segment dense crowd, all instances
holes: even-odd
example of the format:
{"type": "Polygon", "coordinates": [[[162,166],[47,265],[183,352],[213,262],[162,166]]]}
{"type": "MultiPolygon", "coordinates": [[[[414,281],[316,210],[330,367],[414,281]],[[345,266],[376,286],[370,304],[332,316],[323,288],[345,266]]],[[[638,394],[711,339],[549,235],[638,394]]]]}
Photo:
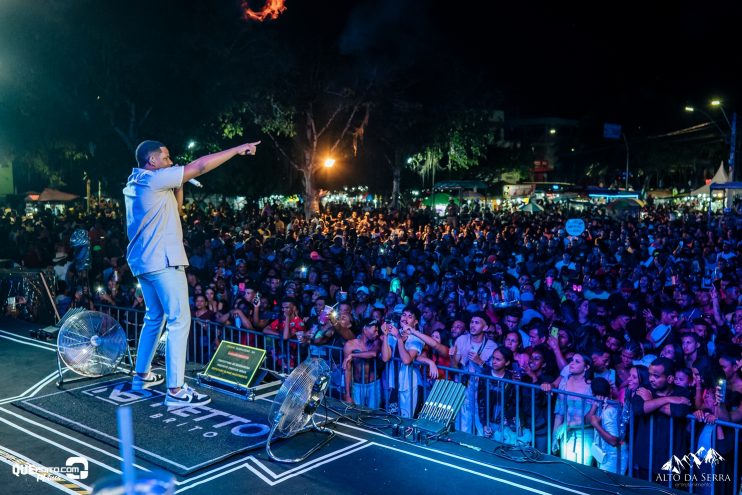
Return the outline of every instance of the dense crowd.
{"type": "MultiPolygon", "coordinates": [[[[331,205],[309,221],[297,210],[274,205],[233,210],[228,206],[186,204],[184,215],[184,235],[190,266],[187,270],[192,317],[290,340],[319,352],[324,345],[343,348],[344,400],[412,417],[422,404],[422,386],[454,369],[468,391],[455,425],[459,430],[508,442],[533,440],[540,451],[551,449],[567,459],[653,479],[673,453],[682,458],[691,446],[688,413],[697,417],[694,446],[714,449],[734,464],[734,433],[716,422],[742,423],[742,311],[741,216],[735,212],[711,217],[689,207],[646,206],[635,216],[608,215],[600,208],[577,214],[552,203],[542,212],[495,211],[479,206],[452,208],[440,219],[425,207],[399,210],[331,205]],[[585,231],[575,237],[566,233],[565,221],[578,216],[585,220],[585,231]],[[626,443],[633,434],[633,466],[628,466],[626,443]],[[506,381],[498,389],[485,376],[506,381]],[[634,429],[629,433],[627,417],[634,416],[634,429]]],[[[0,223],[3,257],[17,259],[28,267],[53,266],[57,276],[60,308],[105,305],[142,308],[143,302],[125,259],[126,242],[119,208],[111,202],[100,205],[90,214],[43,215],[28,220],[7,212],[0,223]],[[77,228],[87,229],[91,245],[89,270],[78,271],[68,239],[77,228]]],[[[273,359],[290,359],[274,348],[273,359]]]]}

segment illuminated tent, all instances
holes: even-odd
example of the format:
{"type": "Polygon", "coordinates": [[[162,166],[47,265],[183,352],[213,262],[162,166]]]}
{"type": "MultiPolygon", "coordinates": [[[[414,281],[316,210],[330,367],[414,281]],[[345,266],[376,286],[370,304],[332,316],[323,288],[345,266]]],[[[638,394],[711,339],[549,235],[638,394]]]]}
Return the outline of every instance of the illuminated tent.
{"type": "Polygon", "coordinates": [[[710,184],[723,184],[731,181],[725,169],[723,162],[722,162],[717,170],[715,174],[708,184],[702,186],[691,192],[691,196],[706,195],[710,194],[710,184]]]}
{"type": "Polygon", "coordinates": [[[608,209],[617,211],[624,210],[630,210],[641,209],[645,204],[644,202],[638,199],[634,198],[618,198],[607,205],[608,209]]]}
{"type": "Polygon", "coordinates": [[[468,200],[475,201],[486,201],[487,195],[488,185],[484,182],[476,180],[448,180],[436,183],[433,187],[433,193],[447,193],[456,199],[459,204],[468,200]]]}
{"type": "Polygon", "coordinates": [[[484,182],[476,180],[449,180],[445,181],[441,181],[435,184],[433,188],[436,191],[442,191],[446,190],[455,191],[464,190],[483,191],[488,188],[487,184],[484,182]]]}
{"type": "Polygon", "coordinates": [[[66,193],[55,189],[45,188],[41,193],[29,192],[26,197],[26,201],[49,202],[62,202],[71,201],[80,197],[70,193],[66,193]]]}
{"type": "Polygon", "coordinates": [[[483,201],[486,199],[484,194],[474,191],[469,190],[461,191],[461,199],[465,201],[469,200],[476,201],[483,201]]]}
{"type": "Polygon", "coordinates": [[[618,198],[607,204],[606,209],[606,213],[613,216],[622,216],[624,215],[635,216],[645,204],[644,202],[636,198],[618,198]]]}
{"type": "Polygon", "coordinates": [[[433,207],[437,205],[448,205],[449,199],[453,199],[456,204],[459,204],[459,200],[455,197],[443,192],[438,192],[432,194],[423,200],[421,204],[433,207]]]}
{"type": "Polygon", "coordinates": [[[519,211],[529,213],[535,213],[544,211],[544,208],[536,203],[532,201],[530,201],[530,202],[524,205],[519,208],[519,211]]]}

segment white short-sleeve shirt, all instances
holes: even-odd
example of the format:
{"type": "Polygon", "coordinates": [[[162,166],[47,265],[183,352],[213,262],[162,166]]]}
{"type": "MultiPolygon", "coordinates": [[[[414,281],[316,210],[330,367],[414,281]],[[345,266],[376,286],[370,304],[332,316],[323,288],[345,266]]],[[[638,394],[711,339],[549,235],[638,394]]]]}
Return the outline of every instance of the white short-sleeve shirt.
{"type": "Polygon", "coordinates": [[[127,259],[134,277],[173,266],[187,266],[188,262],[183,243],[183,236],[177,202],[173,189],[180,187],[183,182],[184,167],[175,166],[153,171],[134,167],[123,192],[125,198],[127,230],[129,242],[127,249],[127,259]]]}

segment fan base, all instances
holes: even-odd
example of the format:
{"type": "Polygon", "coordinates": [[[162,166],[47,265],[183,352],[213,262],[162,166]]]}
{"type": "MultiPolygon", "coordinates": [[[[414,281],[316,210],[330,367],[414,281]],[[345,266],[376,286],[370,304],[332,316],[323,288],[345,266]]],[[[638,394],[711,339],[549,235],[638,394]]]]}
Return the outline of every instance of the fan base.
{"type": "Polygon", "coordinates": [[[270,448],[276,428],[279,422],[277,418],[272,427],[266,443],[266,452],[270,459],[276,462],[285,463],[297,463],[301,462],[326,445],[334,438],[335,432],[317,424],[312,417],[311,425],[295,433],[296,434],[309,431],[314,431],[325,434],[325,438],[300,457],[296,458],[281,458],[275,455],[270,448]]]}

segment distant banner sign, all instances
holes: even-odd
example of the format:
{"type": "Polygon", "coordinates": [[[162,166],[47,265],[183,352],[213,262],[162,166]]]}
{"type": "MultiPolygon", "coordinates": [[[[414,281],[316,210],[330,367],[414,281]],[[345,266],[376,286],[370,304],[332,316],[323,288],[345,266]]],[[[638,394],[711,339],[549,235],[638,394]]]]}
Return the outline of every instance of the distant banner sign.
{"type": "Polygon", "coordinates": [[[532,195],[535,190],[535,186],[532,184],[517,184],[513,185],[503,185],[503,197],[506,198],[527,197],[532,195]]]}
{"type": "Polygon", "coordinates": [[[621,139],[622,126],[620,124],[608,123],[604,123],[604,138],[609,139],[621,139]]]}
{"type": "Polygon", "coordinates": [[[244,387],[249,387],[266,354],[266,350],[246,346],[228,341],[222,341],[203,374],[210,378],[244,387]]]}
{"type": "Polygon", "coordinates": [[[573,219],[568,219],[565,225],[565,229],[570,236],[575,236],[575,237],[580,235],[584,232],[586,227],[585,223],[582,219],[578,218],[571,218],[573,219]]]}

